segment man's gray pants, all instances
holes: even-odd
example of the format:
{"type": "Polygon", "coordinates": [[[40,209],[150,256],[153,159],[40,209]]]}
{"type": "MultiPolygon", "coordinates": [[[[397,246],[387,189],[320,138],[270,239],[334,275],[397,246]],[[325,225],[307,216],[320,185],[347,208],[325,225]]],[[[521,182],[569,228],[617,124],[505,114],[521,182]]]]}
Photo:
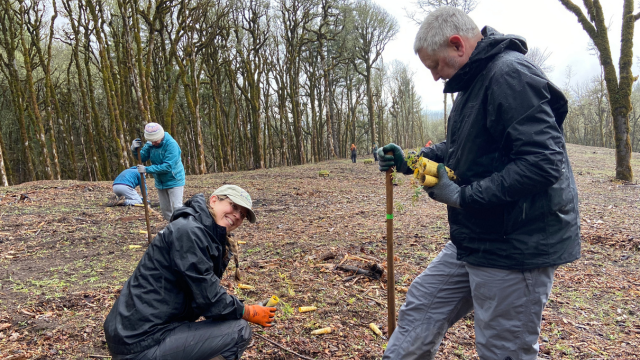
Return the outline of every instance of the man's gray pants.
{"type": "Polygon", "coordinates": [[[174,210],[175,210],[183,205],[183,192],[184,186],[177,187],[165,189],[158,189],[158,193],[161,211],[163,216],[165,220],[169,221],[174,210]]]}
{"type": "Polygon", "coordinates": [[[141,197],[135,189],[129,186],[121,184],[113,185],[113,191],[116,196],[124,196],[125,198],[123,205],[129,205],[142,204],[143,202],[141,197]]]}
{"type": "Polygon", "coordinates": [[[539,348],[538,342],[542,312],[547,301],[552,287],[556,266],[523,271],[505,270],[473,266],[456,259],[456,247],[449,241],[442,251],[412,283],[399,313],[398,326],[391,337],[384,355],[383,360],[433,359],[445,333],[453,324],[473,310],[477,353],[482,360],[536,360],[539,348]]]}

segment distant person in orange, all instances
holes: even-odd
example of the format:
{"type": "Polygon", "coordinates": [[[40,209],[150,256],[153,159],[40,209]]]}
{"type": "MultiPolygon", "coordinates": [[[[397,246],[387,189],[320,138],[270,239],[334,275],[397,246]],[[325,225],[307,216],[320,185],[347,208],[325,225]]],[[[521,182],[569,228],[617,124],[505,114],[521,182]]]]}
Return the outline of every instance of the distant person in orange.
{"type": "Polygon", "coordinates": [[[352,163],[356,163],[356,159],[357,153],[355,144],[351,144],[351,157],[352,163]]]}
{"type": "Polygon", "coordinates": [[[427,144],[426,143],[425,147],[430,147],[432,145],[432,141],[430,139],[427,144]]]}

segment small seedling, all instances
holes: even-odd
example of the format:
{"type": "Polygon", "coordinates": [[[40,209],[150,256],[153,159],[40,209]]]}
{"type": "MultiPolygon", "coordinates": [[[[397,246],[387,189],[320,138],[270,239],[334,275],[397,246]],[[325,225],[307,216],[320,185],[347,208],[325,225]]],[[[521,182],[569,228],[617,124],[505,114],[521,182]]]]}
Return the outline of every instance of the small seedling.
{"type": "Polygon", "coordinates": [[[280,311],[282,314],[282,318],[286,319],[287,318],[292,315],[295,311],[295,309],[289,304],[281,300],[280,302],[281,306],[280,311]]]}

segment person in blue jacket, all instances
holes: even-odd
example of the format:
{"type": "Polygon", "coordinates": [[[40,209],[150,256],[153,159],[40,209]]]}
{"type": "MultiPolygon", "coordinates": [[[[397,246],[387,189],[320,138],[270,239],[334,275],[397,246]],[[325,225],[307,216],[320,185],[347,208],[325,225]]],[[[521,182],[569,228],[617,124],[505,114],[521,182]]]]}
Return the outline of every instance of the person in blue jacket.
{"type": "Polygon", "coordinates": [[[185,173],[183,165],[181,161],[181,150],[178,144],[169,133],[165,132],[160,124],[154,123],[148,123],[145,127],[144,137],[147,142],[142,146],[141,139],[134,139],[130,148],[135,155],[140,148],[140,155],[143,163],[149,160],[153,164],[149,166],[139,165],[137,167],[139,173],[148,173],[154,175],[155,182],[155,186],[158,191],[160,206],[163,217],[168,221],[171,217],[173,211],[182,206],[183,193],[185,182],[185,173]]]}
{"type": "Polygon", "coordinates": [[[143,203],[143,200],[136,190],[136,187],[140,186],[140,174],[135,166],[121,172],[116,178],[113,183],[113,191],[116,197],[108,203],[107,206],[130,206],[143,203]]]}

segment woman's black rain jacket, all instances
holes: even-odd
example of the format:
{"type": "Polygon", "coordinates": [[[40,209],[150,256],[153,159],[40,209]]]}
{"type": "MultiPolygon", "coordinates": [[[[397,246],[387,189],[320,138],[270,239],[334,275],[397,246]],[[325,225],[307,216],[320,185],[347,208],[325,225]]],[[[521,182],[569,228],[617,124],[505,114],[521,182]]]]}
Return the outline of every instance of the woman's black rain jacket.
{"type": "Polygon", "coordinates": [[[158,344],[165,335],[183,322],[192,322],[203,316],[208,319],[220,320],[241,319],[244,311],[244,306],[236,297],[229,295],[220,284],[220,280],[228,264],[230,255],[225,257],[227,236],[225,228],[216,224],[209,212],[203,194],[198,194],[189,200],[180,208],[174,212],[170,224],[157,235],[143,256],[133,274],[124,285],[119,297],[114,304],[104,323],[105,335],[111,354],[125,355],[138,353],[158,344]]]}

